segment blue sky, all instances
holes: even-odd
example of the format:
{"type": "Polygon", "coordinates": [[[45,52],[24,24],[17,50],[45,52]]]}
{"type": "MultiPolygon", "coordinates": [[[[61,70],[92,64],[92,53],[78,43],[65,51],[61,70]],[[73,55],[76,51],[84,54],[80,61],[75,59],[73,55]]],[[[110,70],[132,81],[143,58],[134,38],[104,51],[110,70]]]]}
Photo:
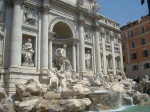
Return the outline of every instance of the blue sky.
{"type": "Polygon", "coordinates": [[[140,16],[144,16],[149,13],[148,12],[147,0],[145,0],[145,1],[144,5],[141,5],[141,0],[97,0],[98,3],[100,7],[99,13],[104,16],[109,18],[117,22],[122,26],[126,25],[128,21],[132,22],[136,20],[138,20],[142,17],[140,16]]]}

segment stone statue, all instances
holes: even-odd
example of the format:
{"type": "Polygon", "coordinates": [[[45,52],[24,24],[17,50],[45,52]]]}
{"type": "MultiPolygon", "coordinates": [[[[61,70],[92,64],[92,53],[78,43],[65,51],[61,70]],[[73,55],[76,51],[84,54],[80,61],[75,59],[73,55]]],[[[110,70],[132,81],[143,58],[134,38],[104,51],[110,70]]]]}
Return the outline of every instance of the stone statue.
{"type": "Polygon", "coordinates": [[[100,8],[98,4],[96,2],[93,7],[94,12],[95,14],[99,12],[98,11],[100,8]]]}
{"type": "Polygon", "coordinates": [[[12,99],[8,97],[3,86],[4,86],[4,84],[0,78],[0,112],[15,112],[14,109],[14,105],[12,99]]]}
{"type": "Polygon", "coordinates": [[[22,53],[23,61],[22,65],[27,66],[34,66],[33,59],[32,60],[34,52],[34,51],[32,47],[31,39],[29,37],[28,42],[25,42],[24,46],[23,44],[22,53]]]}
{"type": "Polygon", "coordinates": [[[85,55],[85,59],[86,69],[90,69],[91,61],[90,49],[89,51],[88,49],[85,55]]]}
{"type": "Polygon", "coordinates": [[[18,100],[23,101],[25,101],[29,99],[34,99],[36,97],[40,97],[43,90],[42,84],[40,84],[38,80],[32,79],[28,79],[26,80],[22,80],[18,82],[15,86],[16,86],[16,92],[18,100]]]}
{"type": "Polygon", "coordinates": [[[84,2],[84,0],[78,0],[79,6],[82,7],[84,2]]]}
{"type": "Polygon", "coordinates": [[[25,7],[24,14],[25,18],[25,22],[26,22],[32,25],[35,25],[36,20],[34,19],[36,19],[35,15],[31,13],[28,7],[25,7]]]}
{"type": "Polygon", "coordinates": [[[70,63],[70,62],[66,56],[66,52],[65,49],[61,48],[59,48],[56,50],[56,54],[59,58],[59,62],[61,67],[60,66],[60,70],[65,71],[73,71],[72,67],[70,63]]]}
{"type": "Polygon", "coordinates": [[[50,79],[49,84],[50,89],[57,89],[59,85],[59,80],[56,74],[56,72],[57,72],[55,68],[53,69],[51,69],[48,73],[48,78],[50,79]]]}

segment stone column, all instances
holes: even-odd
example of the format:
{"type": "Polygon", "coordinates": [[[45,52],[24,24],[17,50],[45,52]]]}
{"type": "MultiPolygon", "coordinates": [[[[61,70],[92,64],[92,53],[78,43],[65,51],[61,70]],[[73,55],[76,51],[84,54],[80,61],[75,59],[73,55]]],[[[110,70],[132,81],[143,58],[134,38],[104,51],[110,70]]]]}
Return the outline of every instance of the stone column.
{"type": "Polygon", "coordinates": [[[111,44],[112,52],[112,56],[113,68],[113,72],[115,76],[116,74],[116,65],[115,56],[114,43],[114,35],[112,31],[110,31],[111,44]]]}
{"type": "Polygon", "coordinates": [[[49,39],[49,69],[53,68],[52,67],[52,41],[55,39],[51,37],[49,39]]]}
{"type": "Polygon", "coordinates": [[[13,14],[12,25],[11,38],[10,53],[10,67],[20,67],[21,65],[21,57],[22,41],[22,36],[21,31],[22,21],[21,8],[22,0],[14,0],[14,5],[13,14]]]}
{"type": "Polygon", "coordinates": [[[13,13],[13,2],[12,1],[8,1],[6,2],[6,6],[5,21],[5,27],[4,31],[5,29],[4,42],[4,48],[5,50],[3,52],[3,56],[4,54],[3,59],[4,63],[3,61],[4,68],[9,68],[10,64],[10,41],[11,37],[12,23],[12,19],[13,15],[12,17],[13,13]]]}
{"type": "Polygon", "coordinates": [[[80,74],[81,73],[85,72],[85,48],[84,35],[84,20],[85,19],[81,18],[78,20],[79,28],[79,64],[80,68],[79,66],[80,70],[80,74]]]}
{"type": "Polygon", "coordinates": [[[42,18],[41,33],[41,69],[43,70],[47,70],[48,68],[48,16],[49,6],[45,5],[43,5],[43,7],[41,9],[42,14],[42,18]]]}
{"type": "Polygon", "coordinates": [[[103,59],[104,63],[103,61],[104,69],[104,74],[107,74],[107,65],[106,54],[106,50],[105,39],[106,33],[105,35],[105,31],[102,27],[101,29],[101,33],[102,39],[102,45],[103,55],[103,59]]]}
{"type": "Polygon", "coordinates": [[[101,60],[100,47],[99,35],[100,37],[99,33],[99,29],[98,26],[94,26],[95,30],[94,32],[95,40],[95,52],[96,66],[96,73],[100,73],[101,71],[101,60]]]}
{"type": "Polygon", "coordinates": [[[123,56],[122,53],[122,39],[120,34],[118,34],[119,45],[120,57],[121,70],[124,71],[123,56]]]}
{"type": "Polygon", "coordinates": [[[72,59],[73,65],[72,63],[73,67],[73,70],[76,71],[76,44],[77,43],[73,42],[72,51],[73,52],[72,57],[73,61],[72,59]]]}

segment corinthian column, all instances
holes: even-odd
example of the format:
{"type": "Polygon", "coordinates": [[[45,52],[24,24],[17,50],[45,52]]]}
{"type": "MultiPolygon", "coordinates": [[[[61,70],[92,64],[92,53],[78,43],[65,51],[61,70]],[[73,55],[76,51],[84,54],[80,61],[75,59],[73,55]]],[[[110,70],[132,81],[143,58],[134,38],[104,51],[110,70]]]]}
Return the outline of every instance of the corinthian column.
{"type": "Polygon", "coordinates": [[[115,57],[114,44],[114,35],[112,31],[110,31],[111,43],[112,51],[112,55],[113,67],[113,72],[115,76],[116,74],[116,64],[115,57]]]}
{"type": "Polygon", "coordinates": [[[107,64],[106,55],[106,51],[105,38],[106,34],[104,29],[102,28],[101,29],[102,42],[102,46],[103,54],[104,68],[104,74],[107,74],[107,64]]]}
{"type": "Polygon", "coordinates": [[[21,57],[22,41],[21,27],[22,25],[22,16],[21,5],[23,1],[24,0],[13,0],[14,2],[13,16],[12,23],[11,37],[10,54],[10,67],[20,67],[21,65],[21,57]]]}
{"type": "Polygon", "coordinates": [[[84,19],[82,18],[81,20],[81,17],[78,21],[79,27],[79,62],[80,70],[81,74],[83,72],[85,72],[85,49],[84,36],[84,19]]]}
{"type": "Polygon", "coordinates": [[[48,69],[48,16],[49,6],[44,4],[41,9],[42,14],[42,18],[41,33],[41,69],[44,70],[48,69]]]}
{"type": "Polygon", "coordinates": [[[53,68],[52,67],[52,42],[54,39],[55,38],[51,37],[49,39],[49,69],[53,68]]]}
{"type": "Polygon", "coordinates": [[[121,66],[121,70],[124,71],[123,59],[122,52],[122,39],[120,34],[118,34],[119,45],[120,57],[121,57],[120,60],[121,66]]]}
{"type": "Polygon", "coordinates": [[[95,52],[96,66],[96,72],[99,73],[101,72],[101,60],[100,47],[99,35],[100,37],[99,33],[99,29],[98,26],[94,26],[95,30],[94,32],[95,36],[95,52]]]}

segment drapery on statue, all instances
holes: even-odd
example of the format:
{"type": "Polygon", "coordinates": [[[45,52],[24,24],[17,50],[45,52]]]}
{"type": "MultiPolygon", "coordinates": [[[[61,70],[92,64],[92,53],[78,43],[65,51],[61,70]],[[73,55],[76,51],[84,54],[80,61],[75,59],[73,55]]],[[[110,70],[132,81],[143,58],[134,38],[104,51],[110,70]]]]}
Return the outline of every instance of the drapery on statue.
{"type": "Polygon", "coordinates": [[[29,66],[34,66],[33,59],[32,59],[34,52],[32,46],[31,39],[29,38],[27,42],[25,42],[24,46],[23,44],[22,53],[23,61],[22,65],[29,66]]]}
{"type": "Polygon", "coordinates": [[[61,67],[60,66],[60,70],[65,71],[73,71],[72,67],[70,63],[70,62],[66,56],[66,52],[65,49],[61,48],[59,48],[56,50],[56,54],[59,58],[59,62],[61,67]]]}
{"type": "Polygon", "coordinates": [[[86,69],[90,69],[91,59],[90,50],[87,50],[86,54],[85,55],[85,59],[86,69]]]}

